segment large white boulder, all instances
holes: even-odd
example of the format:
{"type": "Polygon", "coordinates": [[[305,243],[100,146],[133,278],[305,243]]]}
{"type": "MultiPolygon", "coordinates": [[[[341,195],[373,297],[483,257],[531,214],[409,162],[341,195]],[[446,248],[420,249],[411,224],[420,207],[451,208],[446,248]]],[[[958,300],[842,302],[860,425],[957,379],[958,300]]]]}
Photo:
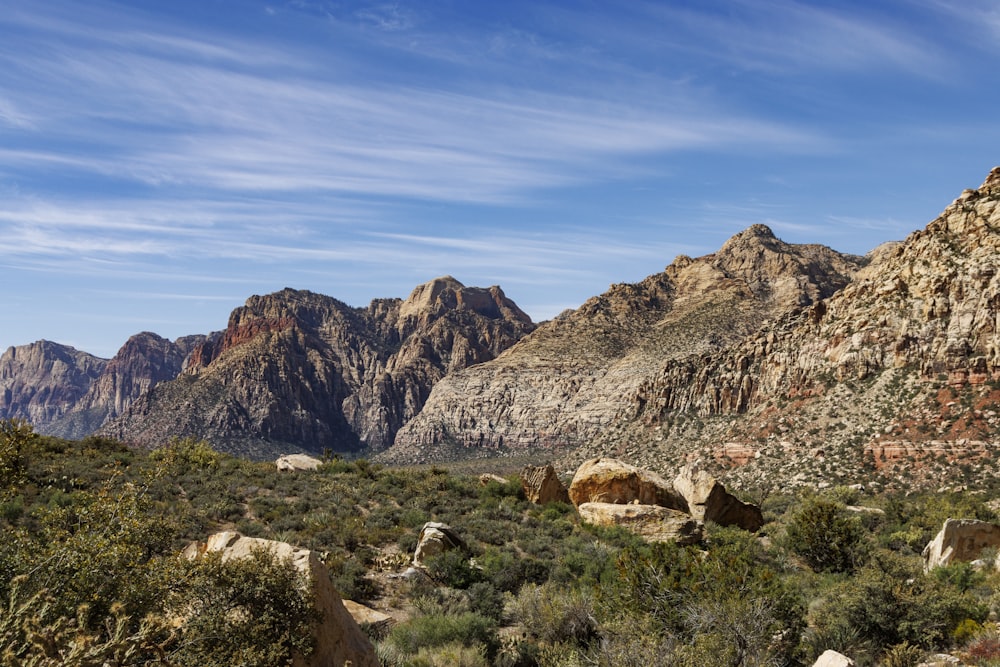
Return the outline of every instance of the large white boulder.
{"type": "Polygon", "coordinates": [[[970,519],[949,519],[944,522],[942,528],[932,541],[927,544],[922,553],[924,560],[924,570],[928,571],[934,568],[948,565],[954,562],[970,562],[979,558],[984,549],[990,547],[1000,547],[1000,526],[987,522],[970,519]]]}
{"type": "Polygon", "coordinates": [[[812,667],[854,667],[855,663],[853,660],[833,650],[826,650],[817,660],[812,667]]]}

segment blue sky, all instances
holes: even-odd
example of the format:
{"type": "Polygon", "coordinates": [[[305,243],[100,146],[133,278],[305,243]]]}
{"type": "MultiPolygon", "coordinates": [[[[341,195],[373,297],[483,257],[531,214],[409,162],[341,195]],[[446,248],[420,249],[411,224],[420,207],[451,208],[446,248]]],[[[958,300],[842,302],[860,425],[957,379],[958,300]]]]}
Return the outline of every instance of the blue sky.
{"type": "Polygon", "coordinates": [[[536,320],[547,319],[618,282],[633,282],[663,269],[677,254],[704,255],[750,224],[765,223],[788,242],[815,242],[858,254],[924,226],[966,187],[976,187],[1000,160],[1000,7],[993,0],[664,2],[451,1],[345,2],[320,0],[0,1],[0,349],[44,338],[110,357],[131,334],[148,329],[170,338],[224,328],[230,311],[250,296],[289,287],[313,290],[361,307],[375,297],[406,296],[416,284],[449,273],[468,285],[499,285],[536,320]]]}

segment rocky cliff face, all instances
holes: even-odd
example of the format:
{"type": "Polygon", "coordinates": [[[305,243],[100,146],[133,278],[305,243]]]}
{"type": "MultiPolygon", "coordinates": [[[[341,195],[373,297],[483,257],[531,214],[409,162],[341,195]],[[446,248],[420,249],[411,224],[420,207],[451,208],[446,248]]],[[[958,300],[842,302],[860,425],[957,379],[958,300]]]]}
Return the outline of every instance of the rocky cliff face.
{"type": "Polygon", "coordinates": [[[3,394],[0,404],[0,418],[19,418],[29,420],[39,432],[66,438],[81,438],[92,433],[108,420],[120,414],[139,396],[157,383],[175,378],[181,371],[192,349],[206,340],[206,336],[189,336],[173,342],[147,332],[132,336],[111,360],[101,359],[59,344],[43,341],[24,346],[10,348],[0,359],[0,384],[3,394]]]}
{"type": "Polygon", "coordinates": [[[366,446],[376,451],[389,445],[398,428],[420,411],[433,385],[449,372],[493,358],[534,328],[529,318],[498,288],[467,288],[452,277],[443,277],[416,288],[408,299],[379,299],[362,309],[350,307],[330,297],[288,289],[272,295],[250,297],[245,306],[232,313],[226,332],[194,349],[188,368],[176,380],[158,385],[102,430],[105,435],[148,446],[158,446],[174,436],[204,437],[220,448],[250,456],[269,456],[288,449],[352,451],[366,446]]]}
{"type": "Polygon", "coordinates": [[[813,304],[842,288],[865,263],[864,258],[842,255],[822,246],[785,244],[763,225],[756,225],[731,238],[719,252],[696,259],[680,256],[664,271],[636,284],[613,284],[607,293],[588,301],[576,311],[547,323],[495,360],[454,373],[436,385],[423,411],[398,432],[394,447],[381,457],[389,462],[411,462],[458,456],[484,456],[543,448],[571,451],[590,443],[615,422],[645,384],[659,376],[666,361],[709,358],[737,344],[768,321],[813,304]]]}
{"type": "Polygon", "coordinates": [[[14,418],[26,420],[36,425],[45,425],[57,420],[75,408],[108,363],[107,359],[101,359],[67,346],[43,340],[27,345],[8,348],[0,358],[0,418],[14,418]]]}
{"type": "Polygon", "coordinates": [[[202,335],[183,337],[172,342],[153,333],[145,332],[133,335],[104,367],[101,373],[90,385],[77,404],[65,414],[44,427],[46,433],[68,438],[79,438],[94,432],[109,420],[121,414],[138,398],[155,385],[175,378],[185,366],[192,350],[204,343],[207,337],[202,335]]]}
{"type": "Polygon", "coordinates": [[[986,470],[979,453],[997,440],[1000,367],[1000,275],[1000,169],[995,169],[979,189],[966,191],[925,228],[912,234],[903,242],[881,250],[847,287],[828,299],[791,313],[719,354],[668,362],[636,391],[613,436],[632,441],[637,452],[653,433],[675,442],[685,431],[691,445],[685,455],[710,458],[721,443],[742,445],[755,451],[752,460],[736,474],[765,476],[770,468],[793,468],[801,479],[843,480],[882,468],[883,483],[896,486],[940,482],[938,474],[957,461],[968,468],[962,474],[971,477],[986,470]],[[882,466],[896,448],[910,449],[904,466],[882,466]],[[922,464],[920,452],[925,445],[931,448],[922,464]]]}

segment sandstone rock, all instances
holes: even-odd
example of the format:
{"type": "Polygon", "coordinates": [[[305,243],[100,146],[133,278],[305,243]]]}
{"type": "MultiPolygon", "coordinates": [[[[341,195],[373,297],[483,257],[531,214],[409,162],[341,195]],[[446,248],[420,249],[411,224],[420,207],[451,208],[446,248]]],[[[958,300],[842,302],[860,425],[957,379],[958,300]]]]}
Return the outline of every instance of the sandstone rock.
{"type": "Polygon", "coordinates": [[[666,480],[656,474],[611,458],[595,458],[584,462],[576,472],[569,489],[569,497],[575,506],[590,502],[621,504],[638,503],[644,505],[656,505],[685,512],[689,511],[687,503],[666,480]]]}
{"type": "Polygon", "coordinates": [[[763,526],[764,522],[762,513],[759,507],[741,501],[727,492],[724,486],[708,473],[693,466],[684,466],[674,481],[673,488],[685,498],[691,515],[695,519],[701,521],[711,521],[724,526],[736,526],[742,529],[755,532],[763,526]]]}
{"type": "Polygon", "coordinates": [[[491,482],[495,482],[501,484],[505,484],[509,481],[502,476],[490,473],[484,473],[479,476],[479,481],[482,486],[486,486],[491,482]]]}
{"type": "Polygon", "coordinates": [[[426,522],[419,535],[413,558],[413,565],[423,568],[427,559],[453,549],[465,549],[466,545],[458,533],[447,524],[436,522],[426,522]]]}
{"type": "Polygon", "coordinates": [[[376,635],[383,636],[394,625],[395,621],[391,616],[368,607],[348,599],[344,599],[343,604],[345,608],[357,624],[362,627],[367,626],[373,630],[376,635]]]}
{"type": "Polygon", "coordinates": [[[955,656],[948,654],[934,654],[926,658],[925,661],[917,665],[917,667],[945,667],[960,666],[964,664],[961,659],[955,656]]]}
{"type": "Polygon", "coordinates": [[[180,373],[191,350],[205,340],[205,336],[184,337],[172,342],[152,333],[144,332],[131,337],[111,360],[100,359],[66,346],[40,341],[29,345],[9,348],[0,358],[0,418],[20,418],[30,421],[38,432],[65,438],[79,439],[91,434],[109,419],[120,414],[145,391],[161,382],[173,379],[180,373]]]}
{"type": "Polygon", "coordinates": [[[702,541],[702,524],[681,511],[654,505],[632,504],[619,504],[600,502],[585,502],[576,507],[583,522],[601,526],[620,526],[648,540],[662,542],[673,541],[683,545],[692,544],[702,541]]]}
{"type": "Polygon", "coordinates": [[[211,536],[205,544],[192,544],[183,552],[186,557],[192,558],[208,552],[221,551],[223,561],[246,558],[252,555],[255,550],[266,549],[279,558],[290,558],[295,567],[306,575],[315,607],[320,612],[321,620],[314,630],[315,648],[308,657],[296,655],[292,667],[341,667],[347,663],[355,667],[379,667],[373,646],[348,612],[340,596],[331,583],[328,571],[313,551],[294,547],[286,543],[243,536],[235,532],[221,532],[211,536]]]}
{"type": "Polygon", "coordinates": [[[970,562],[978,558],[984,549],[990,547],[1000,547],[1000,526],[982,521],[970,519],[947,519],[942,528],[932,541],[925,547],[922,553],[924,560],[924,570],[928,571],[934,568],[948,565],[954,562],[970,562]]]}
{"type": "Polygon", "coordinates": [[[812,667],[852,667],[856,664],[853,660],[831,649],[824,652],[817,660],[812,667]]]}
{"type": "Polygon", "coordinates": [[[570,502],[568,491],[551,464],[543,466],[527,466],[523,468],[520,474],[521,483],[527,499],[531,502],[537,504],[545,504],[553,502],[559,502],[566,503],[570,502]]]}
{"type": "Polygon", "coordinates": [[[278,471],[303,471],[316,470],[323,462],[319,459],[303,454],[290,454],[279,457],[276,461],[276,467],[278,471]]]}

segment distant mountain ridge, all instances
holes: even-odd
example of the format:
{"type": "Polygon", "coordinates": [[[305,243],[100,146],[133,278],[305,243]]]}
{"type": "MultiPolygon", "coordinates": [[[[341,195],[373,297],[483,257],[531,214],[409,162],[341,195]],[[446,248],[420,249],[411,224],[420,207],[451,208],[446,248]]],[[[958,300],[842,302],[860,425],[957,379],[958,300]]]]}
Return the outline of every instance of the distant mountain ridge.
{"type": "Polygon", "coordinates": [[[330,297],[292,289],[248,299],[221,333],[169,342],[149,333],[134,336],[111,361],[43,341],[9,350],[0,359],[0,415],[30,419],[44,432],[76,437],[93,431],[143,446],[158,446],[179,435],[206,438],[218,448],[257,458],[293,450],[354,452],[399,464],[526,454],[547,456],[569,468],[592,455],[612,455],[666,474],[693,462],[746,486],[782,478],[791,483],[846,483],[876,477],[889,487],[954,481],[956,465],[969,481],[990,474],[1000,446],[1000,180],[998,167],[978,189],[967,190],[925,228],[859,258],[821,246],[786,244],[764,225],[754,225],[730,238],[717,252],[697,258],[678,256],[665,270],[634,284],[621,284],[538,327],[498,288],[467,288],[449,275],[416,287],[407,299],[377,299],[365,308],[352,308],[330,297]]]}

